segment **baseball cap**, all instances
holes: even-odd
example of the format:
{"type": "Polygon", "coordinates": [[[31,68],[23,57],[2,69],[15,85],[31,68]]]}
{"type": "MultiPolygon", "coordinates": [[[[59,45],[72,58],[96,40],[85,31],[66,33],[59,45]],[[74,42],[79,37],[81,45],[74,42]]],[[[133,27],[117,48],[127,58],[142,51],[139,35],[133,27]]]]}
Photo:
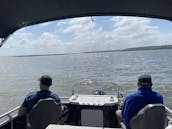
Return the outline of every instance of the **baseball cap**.
{"type": "Polygon", "coordinates": [[[152,86],[152,80],[151,75],[147,74],[142,74],[144,75],[139,76],[138,81],[139,84],[143,86],[152,86]]]}

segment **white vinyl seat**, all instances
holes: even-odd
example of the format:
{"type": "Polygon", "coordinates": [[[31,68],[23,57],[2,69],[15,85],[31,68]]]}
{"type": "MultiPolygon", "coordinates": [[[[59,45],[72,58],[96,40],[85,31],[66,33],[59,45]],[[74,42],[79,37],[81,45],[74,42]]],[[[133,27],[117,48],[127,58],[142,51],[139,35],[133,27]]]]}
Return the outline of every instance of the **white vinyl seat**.
{"type": "Polygon", "coordinates": [[[28,115],[27,118],[27,129],[44,129],[50,124],[57,124],[58,121],[60,116],[61,116],[61,109],[60,105],[56,103],[53,99],[49,98],[48,99],[44,99],[39,101],[32,109],[28,115]]]}

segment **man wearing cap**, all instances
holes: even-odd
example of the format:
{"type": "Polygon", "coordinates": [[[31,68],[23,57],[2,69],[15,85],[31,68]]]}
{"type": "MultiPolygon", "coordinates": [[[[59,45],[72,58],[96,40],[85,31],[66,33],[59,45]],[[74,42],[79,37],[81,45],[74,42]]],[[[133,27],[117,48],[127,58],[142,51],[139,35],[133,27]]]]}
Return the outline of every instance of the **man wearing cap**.
{"type": "Polygon", "coordinates": [[[57,96],[59,95],[57,95],[49,90],[49,89],[52,84],[52,79],[51,77],[47,75],[44,75],[39,79],[40,83],[40,91],[29,93],[26,97],[23,103],[19,109],[19,113],[18,111],[19,116],[22,116],[27,115],[32,108],[39,100],[49,98],[53,98],[57,103],[61,103],[60,98],[57,96]]]}
{"type": "Polygon", "coordinates": [[[141,75],[138,79],[138,85],[137,83],[138,88],[138,91],[135,93],[128,95],[125,99],[124,104],[122,108],[122,112],[121,110],[117,110],[116,113],[117,118],[119,122],[123,120],[127,128],[127,129],[131,129],[130,126],[130,119],[138,113],[142,108],[148,104],[163,104],[163,98],[161,94],[156,92],[152,90],[152,82],[151,75],[143,74],[145,75],[141,75]]]}

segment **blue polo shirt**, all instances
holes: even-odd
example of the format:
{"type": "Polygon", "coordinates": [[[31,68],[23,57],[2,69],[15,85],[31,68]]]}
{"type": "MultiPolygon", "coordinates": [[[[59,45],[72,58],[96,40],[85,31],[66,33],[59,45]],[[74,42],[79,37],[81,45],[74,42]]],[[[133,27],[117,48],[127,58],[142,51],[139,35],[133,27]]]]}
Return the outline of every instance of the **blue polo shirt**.
{"type": "Polygon", "coordinates": [[[27,108],[27,112],[29,112],[32,108],[39,100],[43,99],[50,98],[54,99],[57,103],[61,103],[59,96],[50,91],[46,90],[40,90],[42,91],[33,92],[28,94],[25,99],[22,105],[22,106],[27,108]]]}
{"type": "Polygon", "coordinates": [[[135,93],[127,96],[125,100],[124,105],[122,110],[122,114],[121,114],[125,124],[127,128],[127,129],[131,129],[130,126],[130,119],[138,113],[142,108],[148,104],[163,104],[163,98],[161,94],[154,91],[152,91],[151,87],[142,88],[144,87],[140,88],[137,89],[139,90],[135,93]]]}

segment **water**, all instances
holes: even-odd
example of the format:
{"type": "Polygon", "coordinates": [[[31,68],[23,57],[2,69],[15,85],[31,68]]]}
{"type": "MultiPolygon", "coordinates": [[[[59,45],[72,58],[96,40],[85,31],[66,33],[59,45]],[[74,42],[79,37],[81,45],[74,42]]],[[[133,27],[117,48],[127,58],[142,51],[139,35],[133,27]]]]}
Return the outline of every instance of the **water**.
{"type": "Polygon", "coordinates": [[[50,74],[53,78],[53,83],[52,90],[57,93],[61,96],[70,96],[71,94],[72,86],[78,82],[87,79],[93,79],[99,82],[112,82],[118,84],[121,90],[126,91],[127,93],[136,91],[136,87],[137,79],[140,74],[147,73],[151,74],[153,78],[153,87],[164,95],[165,104],[167,104],[172,109],[172,50],[159,50],[155,51],[148,51],[126,52],[120,52],[98,53],[81,54],[63,55],[55,56],[33,57],[0,57],[0,94],[0,105],[1,103],[0,114],[1,114],[21,104],[26,94],[29,92],[38,90],[38,79],[41,75],[46,74],[50,74]]]}

